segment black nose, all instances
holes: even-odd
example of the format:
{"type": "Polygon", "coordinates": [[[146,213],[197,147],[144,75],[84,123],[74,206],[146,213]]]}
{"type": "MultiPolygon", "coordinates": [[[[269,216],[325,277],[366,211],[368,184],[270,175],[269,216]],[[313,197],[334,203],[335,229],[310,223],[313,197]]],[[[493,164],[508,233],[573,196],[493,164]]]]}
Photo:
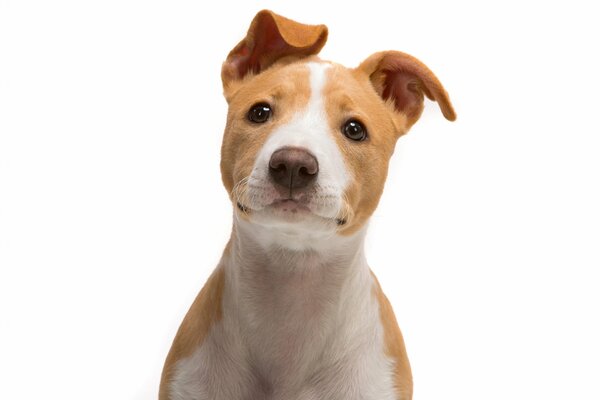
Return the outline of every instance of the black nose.
{"type": "Polygon", "coordinates": [[[304,188],[315,179],[318,173],[318,164],[317,160],[313,155],[303,148],[291,147],[284,147],[274,152],[271,157],[269,164],[269,173],[274,182],[290,190],[304,188]]]}

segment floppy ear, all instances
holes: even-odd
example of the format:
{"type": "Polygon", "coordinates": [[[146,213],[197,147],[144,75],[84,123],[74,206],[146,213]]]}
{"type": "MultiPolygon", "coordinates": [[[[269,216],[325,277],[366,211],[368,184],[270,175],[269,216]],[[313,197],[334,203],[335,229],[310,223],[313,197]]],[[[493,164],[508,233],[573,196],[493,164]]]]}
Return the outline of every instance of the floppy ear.
{"type": "Polygon", "coordinates": [[[419,118],[423,110],[425,95],[431,100],[438,102],[440,108],[445,118],[451,121],[456,120],[456,115],[445,89],[433,73],[419,60],[407,54],[397,51],[386,51],[374,54],[361,63],[357,69],[366,73],[378,94],[385,100],[392,100],[397,111],[404,114],[408,119],[408,127],[412,126],[419,118]]]}
{"type": "Polygon", "coordinates": [[[321,50],[327,39],[328,29],[323,25],[307,25],[299,23],[278,15],[268,10],[263,10],[258,13],[252,21],[246,37],[230,52],[222,67],[222,80],[225,89],[233,81],[239,80],[251,73],[256,74],[266,69],[278,60],[287,56],[305,57],[316,54],[321,50]]]}

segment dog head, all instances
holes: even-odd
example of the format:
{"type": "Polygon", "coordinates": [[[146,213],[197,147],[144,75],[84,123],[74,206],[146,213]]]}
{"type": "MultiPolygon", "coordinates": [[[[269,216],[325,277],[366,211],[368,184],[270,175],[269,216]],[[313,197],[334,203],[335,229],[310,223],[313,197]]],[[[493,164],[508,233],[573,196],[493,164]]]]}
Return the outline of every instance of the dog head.
{"type": "Polygon", "coordinates": [[[237,217],[254,224],[287,230],[322,232],[340,235],[350,235],[364,226],[378,204],[387,174],[388,164],[398,138],[407,132],[421,115],[426,97],[437,102],[447,120],[455,120],[455,114],[447,94],[439,81],[427,67],[414,57],[395,51],[374,53],[353,70],[319,59],[316,55],[325,44],[328,32],[325,26],[304,25],[265,10],[258,13],[252,22],[247,35],[229,54],[222,68],[222,81],[229,108],[222,148],[221,169],[223,182],[231,197],[237,217]]]}

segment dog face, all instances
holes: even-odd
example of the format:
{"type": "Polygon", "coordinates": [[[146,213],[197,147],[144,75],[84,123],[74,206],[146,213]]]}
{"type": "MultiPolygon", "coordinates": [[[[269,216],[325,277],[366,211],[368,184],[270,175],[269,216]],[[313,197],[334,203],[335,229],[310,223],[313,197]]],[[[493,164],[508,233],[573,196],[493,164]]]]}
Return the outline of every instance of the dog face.
{"type": "Polygon", "coordinates": [[[222,149],[221,168],[223,181],[240,218],[253,223],[285,230],[334,233],[341,235],[353,234],[363,226],[378,204],[387,174],[388,164],[396,142],[418,119],[423,109],[424,96],[438,102],[446,119],[453,120],[455,115],[447,95],[439,81],[428,68],[415,58],[399,52],[375,53],[354,70],[315,57],[325,43],[327,35],[327,27],[303,25],[263,10],[255,18],[245,39],[232,50],[223,66],[222,77],[229,108],[222,149]]]}

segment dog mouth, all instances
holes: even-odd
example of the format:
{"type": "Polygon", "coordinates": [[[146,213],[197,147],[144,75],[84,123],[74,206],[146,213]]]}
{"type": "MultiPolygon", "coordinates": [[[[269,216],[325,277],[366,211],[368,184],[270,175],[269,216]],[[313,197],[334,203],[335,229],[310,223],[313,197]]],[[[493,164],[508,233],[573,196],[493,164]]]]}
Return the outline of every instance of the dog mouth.
{"type": "MultiPolygon", "coordinates": [[[[278,198],[267,204],[260,209],[263,210],[268,210],[269,212],[273,212],[281,214],[314,214],[305,201],[301,201],[297,199],[291,198],[278,198]]],[[[259,211],[258,209],[254,209],[238,201],[237,206],[239,210],[247,214],[251,212],[259,211]]]]}
{"type": "Polygon", "coordinates": [[[346,225],[351,215],[350,210],[339,188],[333,185],[315,184],[304,190],[283,190],[262,179],[251,176],[241,180],[235,185],[232,195],[239,214],[248,220],[268,224],[275,223],[296,224],[317,226],[346,225]]]}
{"type": "MultiPolygon", "coordinates": [[[[285,218],[286,217],[294,220],[301,215],[312,215],[328,220],[333,220],[339,226],[345,225],[347,223],[347,219],[337,217],[333,218],[321,216],[313,212],[305,202],[290,198],[283,198],[275,200],[264,208],[269,210],[272,213],[285,218]]],[[[245,214],[249,214],[253,211],[256,211],[243,204],[238,201],[236,204],[238,209],[245,214]]]]}

